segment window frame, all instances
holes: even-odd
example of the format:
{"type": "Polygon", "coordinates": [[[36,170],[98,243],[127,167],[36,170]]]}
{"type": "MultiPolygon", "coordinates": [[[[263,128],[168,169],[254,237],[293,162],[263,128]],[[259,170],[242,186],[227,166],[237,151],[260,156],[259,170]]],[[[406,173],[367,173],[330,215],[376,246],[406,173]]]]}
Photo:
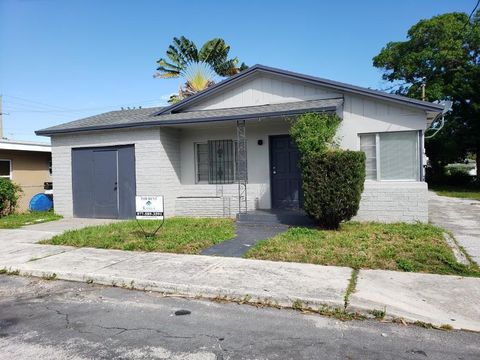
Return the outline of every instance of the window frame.
{"type": "MultiPolygon", "coordinates": [[[[194,142],[194,156],[195,180],[195,184],[209,184],[209,180],[198,180],[198,155],[198,145],[207,145],[208,147],[208,142],[206,141],[204,142],[194,142]]],[[[207,165],[210,166],[210,164],[207,165]]]]}
{"type": "MultiPolygon", "coordinates": [[[[194,170],[195,184],[221,185],[229,185],[237,183],[237,161],[238,141],[234,139],[209,139],[204,141],[198,141],[194,142],[194,170]],[[231,140],[233,143],[233,154],[232,152],[233,160],[233,182],[231,183],[220,184],[210,183],[210,179],[206,180],[198,181],[198,145],[208,145],[208,141],[215,141],[217,140],[231,140]]],[[[210,167],[210,161],[208,165],[210,167]]]]}
{"type": "Polygon", "coordinates": [[[9,176],[1,175],[0,174],[0,178],[6,178],[10,180],[14,179],[13,178],[13,173],[12,175],[13,170],[12,165],[12,160],[10,159],[0,159],[0,161],[4,161],[9,162],[9,176]]]}
{"type": "Polygon", "coordinates": [[[358,140],[359,148],[361,148],[361,135],[375,135],[376,168],[376,179],[367,179],[364,181],[389,182],[421,182],[423,178],[423,145],[422,141],[423,137],[423,130],[405,130],[401,131],[395,131],[373,132],[358,133],[358,140]],[[381,165],[380,140],[381,134],[392,134],[395,133],[415,133],[416,137],[417,175],[415,179],[381,179],[381,165]]]}

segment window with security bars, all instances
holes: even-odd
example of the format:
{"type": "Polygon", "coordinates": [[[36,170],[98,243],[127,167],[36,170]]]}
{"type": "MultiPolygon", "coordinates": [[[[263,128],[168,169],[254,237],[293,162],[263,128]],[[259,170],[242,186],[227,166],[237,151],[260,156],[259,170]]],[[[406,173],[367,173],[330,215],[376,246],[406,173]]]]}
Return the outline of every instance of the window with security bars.
{"type": "Polygon", "coordinates": [[[418,181],[420,177],[420,149],[419,144],[420,133],[416,131],[407,131],[403,132],[394,132],[370,134],[364,134],[360,135],[360,149],[366,153],[366,179],[373,180],[405,180],[418,181]]]}
{"type": "Polygon", "coordinates": [[[210,140],[206,143],[199,143],[195,144],[196,172],[196,183],[206,182],[213,184],[230,184],[235,182],[236,178],[236,166],[235,162],[237,158],[237,144],[232,140],[210,140]]]}

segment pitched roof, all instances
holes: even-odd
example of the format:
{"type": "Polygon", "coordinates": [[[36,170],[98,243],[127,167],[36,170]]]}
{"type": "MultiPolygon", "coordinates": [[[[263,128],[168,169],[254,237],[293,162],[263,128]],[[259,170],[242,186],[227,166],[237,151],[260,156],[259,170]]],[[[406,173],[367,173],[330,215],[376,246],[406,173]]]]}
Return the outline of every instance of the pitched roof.
{"type": "Polygon", "coordinates": [[[36,135],[50,135],[82,131],[90,131],[95,130],[172,125],[234,120],[245,119],[243,120],[280,116],[296,115],[309,111],[335,111],[343,102],[343,98],[335,98],[331,99],[313,100],[254,106],[208,110],[186,111],[178,113],[169,113],[157,115],[162,108],[147,108],[128,110],[113,111],[36,131],[36,135]]]}
{"type": "Polygon", "coordinates": [[[283,77],[301,81],[349,93],[353,93],[385,100],[419,108],[423,110],[441,112],[443,109],[443,105],[433,103],[410,98],[398,95],[335,81],[294,72],[289,71],[257,64],[245,70],[216,84],[211,87],[177,103],[159,110],[158,114],[172,113],[180,110],[204,98],[220,91],[238,81],[256,73],[264,73],[283,77]]]}
{"type": "Polygon", "coordinates": [[[345,93],[352,93],[392,102],[420,109],[428,112],[428,116],[432,118],[443,110],[443,105],[423,101],[334,81],[260,65],[255,65],[240,73],[218,83],[213,86],[174,105],[163,107],[113,111],[36,131],[36,135],[49,135],[80,131],[126,128],[144,126],[153,126],[212,121],[231,120],[249,117],[270,116],[313,110],[325,110],[338,105],[339,99],[315,100],[237,108],[230,108],[211,110],[188,111],[188,106],[199,101],[222,91],[226,88],[241,80],[258,73],[263,73],[300,81],[336,90],[345,93]],[[327,103],[334,100],[335,104],[327,103]]]}

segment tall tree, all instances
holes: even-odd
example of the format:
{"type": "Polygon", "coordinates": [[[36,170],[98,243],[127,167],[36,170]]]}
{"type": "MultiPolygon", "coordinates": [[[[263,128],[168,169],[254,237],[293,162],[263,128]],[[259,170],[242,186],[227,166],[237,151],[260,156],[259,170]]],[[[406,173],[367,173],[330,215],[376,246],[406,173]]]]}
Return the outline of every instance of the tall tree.
{"type": "Polygon", "coordinates": [[[480,169],[480,10],[475,15],[470,17],[464,13],[448,13],[420,21],[409,29],[406,41],[390,42],[373,59],[374,66],[383,69],[383,79],[393,83],[397,86],[394,92],[414,98],[421,98],[422,83],[426,83],[426,98],[431,101],[448,99],[453,101],[452,112],[447,115],[445,127],[433,138],[426,142],[426,150],[434,168],[439,169],[449,162],[460,159],[468,152],[476,153],[477,169],[480,169]]]}
{"type": "Polygon", "coordinates": [[[239,64],[238,58],[228,58],[230,46],[226,44],[224,40],[220,38],[215,38],[208,41],[199,50],[193,41],[181,36],[180,38],[174,37],[172,44],[168,48],[165,56],[169,59],[161,58],[157,61],[158,66],[157,73],[153,77],[168,78],[177,78],[182,77],[185,81],[185,86],[180,88],[178,96],[171,97],[172,102],[180,100],[206,88],[214,84],[215,76],[226,77],[234,75],[248,67],[243,63],[239,64]]]}

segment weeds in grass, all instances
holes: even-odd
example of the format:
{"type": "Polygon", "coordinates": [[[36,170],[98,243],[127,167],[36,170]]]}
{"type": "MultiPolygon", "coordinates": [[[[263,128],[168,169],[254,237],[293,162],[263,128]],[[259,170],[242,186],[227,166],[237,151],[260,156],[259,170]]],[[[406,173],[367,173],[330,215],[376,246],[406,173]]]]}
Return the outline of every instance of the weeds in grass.
{"type": "Polygon", "coordinates": [[[370,311],[369,313],[373,315],[377,320],[383,320],[385,318],[386,314],[386,308],[385,306],[383,310],[379,310],[375,309],[370,311]]]}
{"type": "Polygon", "coordinates": [[[344,306],[345,310],[348,307],[350,295],[354,293],[356,289],[356,286],[358,278],[359,270],[355,268],[352,272],[347,289],[346,290],[344,297],[344,306]]]}
{"type": "Polygon", "coordinates": [[[42,212],[32,212],[30,211],[28,212],[8,215],[0,218],[0,228],[10,228],[8,229],[19,228],[28,225],[35,224],[57,220],[62,218],[62,216],[56,214],[52,211],[42,212]]]}
{"type": "Polygon", "coordinates": [[[350,267],[354,269],[380,269],[409,272],[413,271],[418,272],[480,277],[480,269],[476,264],[464,265],[457,262],[452,250],[443,236],[444,230],[429,224],[414,223],[416,224],[397,223],[393,224],[348,222],[341,225],[340,229],[335,231],[299,228],[290,228],[287,232],[279,234],[269,239],[262,240],[247,252],[246,257],[258,259],[278,261],[297,262],[350,267]]]}
{"type": "Polygon", "coordinates": [[[448,331],[453,330],[453,327],[449,324],[442,324],[440,327],[440,329],[448,331]]]}
{"type": "Polygon", "coordinates": [[[56,279],[57,278],[57,274],[55,273],[49,273],[51,274],[46,274],[42,275],[41,279],[42,278],[44,280],[51,281],[56,279]]]}
{"type": "Polygon", "coordinates": [[[301,300],[297,299],[293,301],[292,305],[292,309],[297,310],[302,310],[306,308],[304,304],[301,300]]]}
{"type": "Polygon", "coordinates": [[[19,275],[20,273],[20,271],[18,270],[10,270],[6,268],[2,268],[1,270],[0,268],[0,275],[19,275]]]}
{"type": "Polygon", "coordinates": [[[365,316],[359,313],[346,311],[345,309],[341,309],[333,307],[330,307],[326,305],[321,306],[316,312],[321,315],[329,317],[332,317],[342,321],[361,320],[365,320],[366,318],[365,316]]]}
{"type": "MultiPolygon", "coordinates": [[[[126,221],[104,225],[87,227],[79,230],[68,231],[49,240],[40,241],[44,244],[59,245],[68,245],[78,247],[91,247],[107,249],[118,249],[132,251],[157,251],[173,253],[198,254],[204,249],[234,237],[235,233],[234,223],[231,219],[217,218],[171,218],[166,220],[162,228],[155,237],[145,238],[144,234],[139,230],[136,221],[126,221]]],[[[146,232],[153,231],[158,226],[158,222],[145,220],[141,223],[146,232]]]]}

